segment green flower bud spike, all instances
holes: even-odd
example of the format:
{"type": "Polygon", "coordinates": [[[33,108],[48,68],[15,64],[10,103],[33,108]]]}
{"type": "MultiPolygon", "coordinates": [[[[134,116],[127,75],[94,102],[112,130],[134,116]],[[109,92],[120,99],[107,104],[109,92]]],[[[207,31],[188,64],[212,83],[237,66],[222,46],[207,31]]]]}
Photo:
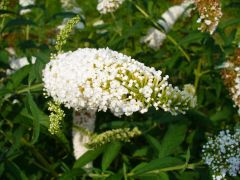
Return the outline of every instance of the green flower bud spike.
{"type": "Polygon", "coordinates": [[[62,121],[65,116],[64,112],[61,108],[59,103],[56,103],[51,101],[51,102],[48,103],[49,107],[48,108],[49,111],[51,111],[49,118],[50,118],[50,122],[49,129],[48,129],[51,134],[55,134],[59,133],[62,121]]]}
{"type": "Polygon", "coordinates": [[[86,145],[88,148],[92,148],[95,149],[108,143],[116,141],[129,142],[131,141],[129,140],[137,136],[141,135],[141,131],[136,127],[131,130],[130,128],[123,128],[115,129],[107,131],[104,132],[98,135],[94,134],[95,135],[91,136],[89,143],[86,143],[86,145]]]}
{"type": "Polygon", "coordinates": [[[76,16],[69,20],[65,26],[60,32],[57,36],[57,38],[55,48],[58,52],[59,53],[63,53],[63,47],[66,43],[69,36],[72,31],[74,26],[80,21],[80,17],[78,16],[76,16]]]}

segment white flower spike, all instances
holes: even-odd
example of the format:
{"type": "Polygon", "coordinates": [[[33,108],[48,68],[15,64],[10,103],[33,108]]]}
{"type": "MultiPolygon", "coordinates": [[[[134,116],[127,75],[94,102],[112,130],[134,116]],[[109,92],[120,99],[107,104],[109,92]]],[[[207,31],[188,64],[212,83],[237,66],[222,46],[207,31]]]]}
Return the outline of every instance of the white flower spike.
{"type": "Polygon", "coordinates": [[[108,109],[116,116],[126,115],[128,116],[138,111],[142,113],[146,112],[151,107],[160,108],[173,114],[182,113],[196,105],[194,94],[189,93],[189,91],[181,91],[167,82],[168,76],[162,77],[162,72],[146,66],[143,64],[125,55],[109,49],[95,49],[86,48],[82,49],[79,49],[73,52],[69,52],[57,55],[54,60],[53,60],[47,64],[43,72],[43,80],[46,93],[53,98],[54,101],[62,103],[67,107],[78,111],[83,109],[97,111],[105,111],[108,109]]]}
{"type": "Polygon", "coordinates": [[[125,0],[98,0],[97,10],[102,14],[112,13],[113,12],[117,10],[125,0]]]}

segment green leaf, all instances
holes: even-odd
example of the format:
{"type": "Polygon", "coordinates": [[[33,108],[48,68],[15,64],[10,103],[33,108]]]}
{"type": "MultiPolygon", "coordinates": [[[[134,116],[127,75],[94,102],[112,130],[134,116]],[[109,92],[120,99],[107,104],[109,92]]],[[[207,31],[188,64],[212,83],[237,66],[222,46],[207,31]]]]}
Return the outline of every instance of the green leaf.
{"type": "Polygon", "coordinates": [[[145,135],[145,137],[147,141],[157,152],[158,154],[161,150],[161,145],[159,141],[160,140],[158,140],[152,136],[150,135],[145,135]]]}
{"type": "Polygon", "coordinates": [[[139,178],[141,180],[150,180],[148,179],[153,180],[169,180],[169,178],[167,174],[168,173],[160,172],[157,174],[152,174],[144,175],[140,175],[139,178]]]}
{"type": "Polygon", "coordinates": [[[0,65],[3,64],[5,66],[7,66],[9,62],[8,63],[9,56],[7,52],[5,51],[0,51],[0,65]]]}
{"type": "MultiPolygon", "coordinates": [[[[39,109],[38,108],[38,113],[40,117],[40,122],[39,120],[41,133],[46,134],[44,135],[49,135],[48,126],[49,128],[49,116],[48,116],[43,112],[39,109]]],[[[28,113],[28,112],[25,107],[21,112],[16,118],[20,123],[23,123],[27,125],[29,127],[34,119],[34,117],[28,113]]],[[[69,141],[65,135],[64,133],[57,133],[55,137],[60,141],[69,152],[71,151],[71,149],[69,141]]]]}
{"type": "Polygon", "coordinates": [[[17,164],[11,161],[9,161],[6,163],[6,167],[7,171],[9,171],[13,178],[17,180],[28,180],[27,176],[26,176],[22,170],[21,170],[17,164]]]}
{"type": "Polygon", "coordinates": [[[16,18],[18,19],[15,19],[8,21],[4,28],[3,28],[2,32],[6,30],[8,28],[16,26],[21,26],[32,25],[36,25],[32,20],[28,19],[20,18],[16,18]]]}
{"type": "Polygon", "coordinates": [[[79,168],[74,169],[76,168],[73,169],[63,174],[59,179],[62,180],[68,180],[77,179],[75,178],[82,175],[86,172],[79,168]]]}
{"type": "Polygon", "coordinates": [[[212,115],[210,117],[211,120],[216,122],[218,121],[230,119],[228,118],[231,116],[232,112],[231,113],[231,108],[227,106],[225,106],[219,111],[218,111],[212,115]]]}
{"type": "Polygon", "coordinates": [[[40,111],[37,106],[33,99],[32,95],[29,92],[27,96],[29,108],[31,113],[33,117],[33,134],[31,142],[33,144],[37,141],[40,133],[40,115],[39,111],[40,111]]]}
{"type": "Polygon", "coordinates": [[[35,81],[33,80],[41,81],[42,77],[42,71],[44,67],[44,65],[41,61],[37,59],[34,65],[33,63],[32,66],[30,67],[32,67],[29,73],[28,80],[28,84],[31,84],[35,81]]]}
{"type": "Polygon", "coordinates": [[[185,180],[200,179],[205,179],[202,177],[200,178],[199,172],[195,171],[191,172],[187,171],[182,173],[178,176],[177,175],[177,179],[181,180],[185,180]]]}
{"type": "Polygon", "coordinates": [[[94,160],[101,154],[102,154],[105,148],[105,146],[92,150],[90,150],[85,153],[77,160],[76,161],[73,166],[73,168],[81,168],[88,163],[94,160]]]}
{"type": "Polygon", "coordinates": [[[235,25],[240,24],[240,19],[239,18],[235,18],[233,19],[229,19],[222,22],[221,23],[219,26],[220,28],[224,29],[230,26],[231,26],[235,25]]]}
{"type": "Polygon", "coordinates": [[[206,34],[199,32],[193,32],[191,33],[190,33],[182,39],[180,39],[182,40],[178,43],[184,46],[185,44],[186,46],[189,45],[190,43],[194,43],[198,42],[201,43],[201,41],[205,36],[206,38],[206,34]]]}
{"type": "Polygon", "coordinates": [[[10,96],[11,98],[11,91],[7,89],[4,87],[2,88],[0,88],[0,98],[1,96],[0,101],[0,108],[1,110],[4,101],[6,101],[10,96]]]}
{"type": "Polygon", "coordinates": [[[60,8],[61,8],[61,4],[59,0],[46,0],[45,5],[46,3],[46,7],[45,7],[47,12],[49,13],[46,15],[44,15],[48,18],[52,17],[54,14],[58,13],[60,8]]]}
{"type": "Polygon", "coordinates": [[[32,65],[31,67],[32,67],[29,73],[28,79],[28,83],[29,85],[33,83],[33,82],[36,78],[36,72],[34,67],[36,66],[32,65]]]}
{"type": "Polygon", "coordinates": [[[105,179],[107,180],[122,180],[123,175],[122,172],[120,173],[118,173],[110,176],[105,179]]]}
{"type": "Polygon", "coordinates": [[[25,77],[27,77],[27,75],[28,75],[31,68],[31,67],[32,66],[29,65],[25,66],[22,68],[18,70],[13,74],[10,76],[10,80],[8,84],[7,83],[7,88],[9,89],[13,89],[18,87],[25,77]]]}
{"type": "Polygon", "coordinates": [[[143,162],[139,164],[132,169],[131,172],[136,172],[140,170],[148,164],[147,162],[143,162]]]}
{"type": "Polygon", "coordinates": [[[59,133],[56,135],[57,137],[68,151],[71,152],[71,148],[69,140],[67,138],[64,133],[60,132],[62,133],[59,133]]]}
{"type": "Polygon", "coordinates": [[[64,19],[65,18],[72,18],[76,16],[76,13],[72,12],[60,12],[62,13],[57,13],[52,16],[53,21],[54,20],[58,18],[64,19]]]}
{"type": "Polygon", "coordinates": [[[184,158],[186,158],[185,163],[185,169],[184,167],[181,171],[181,173],[185,171],[190,159],[191,155],[190,149],[189,147],[186,153],[186,157],[184,158]]]}
{"type": "MultiPolygon", "coordinates": [[[[27,126],[31,124],[29,123],[32,122],[34,118],[30,113],[29,115],[28,109],[30,108],[26,109],[28,108],[23,108],[19,115],[15,117],[18,119],[17,122],[19,121],[21,123],[25,123],[27,126]],[[24,120],[25,122],[22,121],[24,120]]],[[[41,130],[45,129],[46,130],[48,129],[49,125],[49,117],[43,112],[39,109],[38,108],[38,113],[40,117],[40,121],[39,122],[41,126],[41,130]]]]}
{"type": "Polygon", "coordinates": [[[102,169],[104,170],[108,169],[109,166],[119,153],[121,149],[122,146],[120,142],[114,142],[109,144],[108,144],[105,151],[103,155],[102,162],[102,169]]]}
{"type": "Polygon", "coordinates": [[[144,147],[136,150],[133,154],[132,156],[134,157],[138,157],[145,156],[148,154],[150,147],[148,146],[149,147],[144,147]]]}
{"type": "Polygon", "coordinates": [[[184,163],[188,164],[189,161],[191,156],[190,148],[188,148],[186,155],[186,162],[184,163]]]}
{"type": "Polygon", "coordinates": [[[0,177],[2,177],[2,175],[5,169],[4,164],[5,163],[0,163],[0,177]]]}
{"type": "Polygon", "coordinates": [[[161,158],[169,155],[173,153],[183,141],[184,140],[187,129],[187,128],[186,124],[181,124],[177,123],[179,124],[174,124],[170,125],[163,139],[161,144],[161,148],[159,152],[159,158],[161,158]]]}
{"type": "Polygon", "coordinates": [[[176,158],[170,157],[163,157],[165,158],[161,158],[153,160],[150,162],[144,165],[139,166],[138,168],[134,168],[134,171],[132,171],[134,174],[134,176],[139,175],[145,173],[152,172],[150,171],[158,170],[158,171],[164,168],[168,168],[179,165],[183,164],[185,163],[180,160],[176,158]]]}
{"type": "Polygon", "coordinates": [[[14,14],[15,16],[15,13],[13,11],[5,10],[0,9],[0,15],[7,14],[14,14]]]}

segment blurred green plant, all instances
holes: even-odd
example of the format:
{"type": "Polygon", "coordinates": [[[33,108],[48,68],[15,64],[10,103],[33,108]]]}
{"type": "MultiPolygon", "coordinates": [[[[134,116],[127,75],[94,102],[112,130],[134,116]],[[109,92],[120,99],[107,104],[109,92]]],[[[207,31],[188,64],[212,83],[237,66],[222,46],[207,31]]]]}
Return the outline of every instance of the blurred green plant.
{"type": "MultiPolygon", "coordinates": [[[[222,1],[223,16],[216,31],[212,36],[197,30],[197,23],[198,15],[194,12],[188,17],[183,17],[176,23],[161,47],[157,51],[140,42],[141,37],[145,35],[150,27],[154,27],[161,31],[163,30],[156,22],[166,10],[177,2],[173,0],[138,0],[124,2],[114,14],[100,15],[96,9],[98,1],[76,1],[82,12],[80,20],[85,26],[81,29],[75,29],[68,38],[67,44],[56,50],[66,51],[84,47],[96,48],[103,47],[108,47],[138,59],[148,66],[160,69],[171,77],[170,81],[180,86],[189,83],[195,84],[198,106],[184,115],[173,116],[165,112],[151,110],[143,115],[137,113],[130,117],[117,118],[110,113],[98,112],[95,131],[100,134],[105,131],[113,129],[139,127],[142,133],[131,142],[120,142],[116,141],[105,144],[99,148],[91,149],[77,160],[73,157],[71,140],[72,116],[72,110],[64,109],[66,113],[65,120],[62,124],[62,132],[52,136],[49,132],[48,99],[43,98],[42,83],[42,70],[51,57],[50,53],[55,53],[57,26],[61,24],[64,18],[76,17],[79,13],[69,12],[63,9],[59,0],[36,0],[34,5],[27,7],[32,11],[26,14],[20,14],[21,8],[16,0],[12,0],[5,6],[0,8],[0,144],[0,179],[121,179],[179,179],[183,180],[200,179],[211,179],[211,173],[201,160],[201,149],[207,138],[222,129],[230,129],[239,128],[240,119],[221,77],[218,67],[234,54],[235,50],[239,43],[240,8],[238,0],[226,0],[222,1]],[[27,57],[29,63],[10,74],[8,70],[13,70],[10,65],[10,60],[16,62],[19,57],[27,57]],[[93,168],[85,170],[84,166],[93,160],[93,168]],[[30,59],[32,56],[36,57],[35,63],[31,63],[30,59]]],[[[240,177],[234,177],[235,180],[240,177]]]]}

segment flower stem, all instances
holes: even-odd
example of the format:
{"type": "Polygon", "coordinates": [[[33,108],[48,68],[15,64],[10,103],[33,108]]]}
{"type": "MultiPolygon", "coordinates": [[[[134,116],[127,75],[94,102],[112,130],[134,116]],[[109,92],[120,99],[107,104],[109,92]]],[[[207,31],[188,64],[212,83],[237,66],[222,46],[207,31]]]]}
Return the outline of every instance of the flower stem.
{"type": "Polygon", "coordinates": [[[195,78],[194,83],[195,91],[197,91],[198,86],[201,75],[201,68],[202,60],[201,58],[198,62],[197,68],[194,70],[195,78]]]}
{"type": "MultiPolygon", "coordinates": [[[[188,164],[184,164],[171,167],[164,168],[156,170],[150,171],[143,173],[144,175],[151,174],[159,174],[161,172],[165,172],[178,170],[189,169],[193,170],[194,169],[198,167],[200,167],[204,164],[203,163],[201,160],[200,162],[188,164]]],[[[89,173],[89,176],[93,178],[93,177],[96,178],[106,178],[110,176],[112,174],[109,174],[105,172],[106,173],[97,174],[93,173],[89,173]]],[[[131,173],[127,173],[124,178],[126,179],[127,178],[134,178],[138,176],[138,174],[133,173],[135,172],[129,172],[131,173]]]]}
{"type": "Polygon", "coordinates": [[[166,38],[170,41],[180,50],[187,60],[189,63],[190,61],[190,57],[189,56],[184,50],[173,37],[167,34],[166,33],[166,38]]]}
{"type": "Polygon", "coordinates": [[[5,17],[3,17],[1,24],[1,32],[3,30],[5,21],[5,17]]]}
{"type": "MultiPolygon", "coordinates": [[[[200,166],[204,164],[203,163],[201,160],[200,162],[189,164],[184,164],[171,167],[164,168],[156,170],[145,172],[147,173],[143,173],[144,175],[149,174],[159,174],[161,172],[165,172],[178,170],[187,169],[191,169],[191,170],[195,169],[195,168],[200,166]]],[[[133,173],[135,172],[131,172],[127,174],[129,175],[127,176],[137,176],[138,174],[133,173]]]]}
{"type": "Polygon", "coordinates": [[[40,84],[35,84],[31,86],[28,86],[24,88],[17,91],[16,90],[16,94],[20,94],[31,91],[31,90],[35,90],[40,88],[41,90],[43,87],[43,83],[38,83],[40,84]]]}
{"type": "MultiPolygon", "coordinates": [[[[187,164],[187,165],[185,164],[172,167],[160,169],[161,170],[152,171],[153,173],[156,172],[156,173],[163,172],[178,170],[185,169],[192,169],[192,170],[196,168],[198,166],[203,165],[203,164],[201,161],[197,163],[187,164]]],[[[149,173],[151,173],[150,171],[149,173]]]]}

